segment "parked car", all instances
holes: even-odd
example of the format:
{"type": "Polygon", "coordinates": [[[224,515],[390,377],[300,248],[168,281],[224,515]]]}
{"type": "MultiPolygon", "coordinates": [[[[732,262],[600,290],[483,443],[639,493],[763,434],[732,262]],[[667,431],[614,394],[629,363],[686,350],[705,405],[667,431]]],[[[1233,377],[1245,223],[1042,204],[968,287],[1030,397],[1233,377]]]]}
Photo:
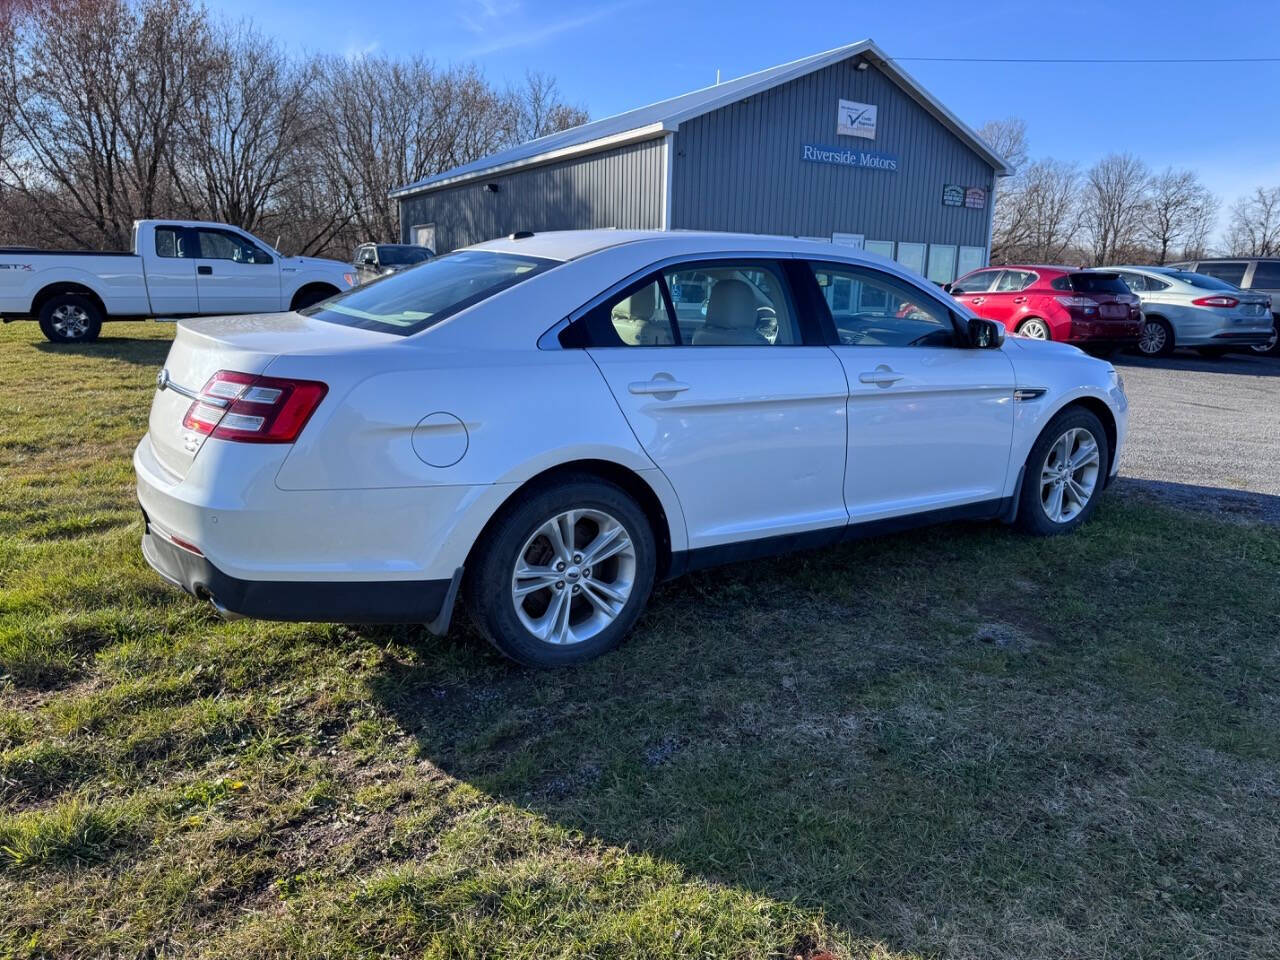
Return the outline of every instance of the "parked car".
{"type": "Polygon", "coordinates": [[[1137,345],[1138,352],[1148,356],[1166,356],[1177,347],[1192,347],[1204,356],[1220,356],[1232,349],[1269,343],[1274,334],[1269,299],[1266,295],[1245,293],[1228,283],[1212,276],[1166,267],[1118,266],[1104,268],[1107,273],[1116,273],[1141,300],[1144,318],[1143,331],[1137,345]]]}
{"type": "Polygon", "coordinates": [[[1252,352],[1265,355],[1280,355],[1280,258],[1212,258],[1173,264],[1174,267],[1214,277],[1250,293],[1266,295],[1270,299],[1272,315],[1272,330],[1270,338],[1264,343],[1251,345],[1247,348],[1252,352]]]}
{"type": "Polygon", "coordinates": [[[86,342],[97,339],[103,322],[109,320],[277,312],[304,308],[352,286],[356,280],[350,267],[337,261],[308,257],[287,257],[252,235],[226,224],[193,221],[139,220],[133,224],[133,253],[90,251],[0,250],[0,313],[5,321],[36,318],[46,338],[55,343],[86,342]]]}
{"type": "Polygon", "coordinates": [[[985,268],[969,273],[950,285],[949,290],[956,298],[980,316],[1001,322],[1023,337],[1072,343],[1104,355],[1120,347],[1136,345],[1142,330],[1140,302],[1115,275],[1058,266],[1027,265],[985,268]]]}
{"type": "Polygon", "coordinates": [[[1068,532],[1087,520],[1116,468],[1126,436],[1127,400],[1114,367],[1063,345],[1011,338],[909,271],[851,248],[766,236],[608,230],[519,235],[455,252],[290,315],[182,321],[158,381],[147,430],[134,455],[146,558],[162,576],[227,613],[280,620],[425,623],[444,632],[460,595],[483,634],[502,652],[526,664],[549,666],[584,660],[613,647],[640,617],[654,582],[689,570],[943,520],[1000,519],[1039,535],[1068,532]],[[676,316],[671,290],[689,284],[708,286],[706,314],[676,316]],[[767,296],[776,322],[761,332],[759,295],[767,296]]]}
{"type": "Polygon", "coordinates": [[[413,244],[388,244],[366,243],[357,248],[353,257],[353,266],[356,272],[357,283],[365,283],[391,273],[395,273],[431,259],[435,254],[429,247],[413,244]]]}

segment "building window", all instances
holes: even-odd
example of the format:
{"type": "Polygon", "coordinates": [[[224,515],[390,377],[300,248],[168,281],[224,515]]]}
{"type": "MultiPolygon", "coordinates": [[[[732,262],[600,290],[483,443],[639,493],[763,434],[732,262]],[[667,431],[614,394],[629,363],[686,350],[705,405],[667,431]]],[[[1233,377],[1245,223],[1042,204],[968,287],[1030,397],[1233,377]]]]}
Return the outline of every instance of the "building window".
{"type": "Polygon", "coordinates": [[[956,247],[949,245],[931,244],[929,250],[927,278],[934,283],[942,284],[949,283],[955,279],[956,257],[956,247]]]}
{"type": "Polygon", "coordinates": [[[892,260],[894,256],[894,242],[882,240],[869,240],[865,242],[865,251],[874,253],[892,260]]]}
{"type": "Polygon", "coordinates": [[[956,267],[956,276],[964,276],[972,271],[980,268],[986,264],[986,251],[984,247],[970,246],[960,246],[956,267]]]}
{"type": "Polygon", "coordinates": [[[923,275],[925,268],[925,260],[926,244],[911,242],[898,242],[897,262],[905,268],[923,275]]]}

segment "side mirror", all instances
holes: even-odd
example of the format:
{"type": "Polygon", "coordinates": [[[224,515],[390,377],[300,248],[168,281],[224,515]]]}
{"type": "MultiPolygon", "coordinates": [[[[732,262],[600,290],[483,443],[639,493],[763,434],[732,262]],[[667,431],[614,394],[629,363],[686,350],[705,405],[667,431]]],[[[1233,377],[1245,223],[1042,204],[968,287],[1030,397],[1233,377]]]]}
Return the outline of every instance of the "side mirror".
{"type": "Polygon", "coordinates": [[[373,253],[367,252],[361,256],[361,263],[368,265],[373,265],[376,263],[376,259],[373,253]]]}
{"type": "Polygon", "coordinates": [[[979,349],[998,349],[1005,343],[1006,329],[1003,323],[982,318],[969,318],[968,323],[969,340],[971,347],[979,349]]]}
{"type": "Polygon", "coordinates": [[[952,293],[953,287],[953,283],[948,283],[943,284],[943,290],[948,293],[952,293]]]}

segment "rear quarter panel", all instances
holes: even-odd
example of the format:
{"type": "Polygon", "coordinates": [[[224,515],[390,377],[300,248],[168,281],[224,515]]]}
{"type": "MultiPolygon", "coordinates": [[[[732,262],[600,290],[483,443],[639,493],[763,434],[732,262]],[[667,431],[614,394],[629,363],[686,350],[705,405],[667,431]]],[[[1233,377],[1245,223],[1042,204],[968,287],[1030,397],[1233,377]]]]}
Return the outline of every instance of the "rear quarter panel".
{"type": "Polygon", "coordinates": [[[35,298],[40,291],[53,284],[74,283],[91,289],[102,301],[109,315],[146,315],[150,309],[141,259],[135,256],[60,256],[55,254],[0,253],[0,313],[25,314],[30,312],[35,298]]]}

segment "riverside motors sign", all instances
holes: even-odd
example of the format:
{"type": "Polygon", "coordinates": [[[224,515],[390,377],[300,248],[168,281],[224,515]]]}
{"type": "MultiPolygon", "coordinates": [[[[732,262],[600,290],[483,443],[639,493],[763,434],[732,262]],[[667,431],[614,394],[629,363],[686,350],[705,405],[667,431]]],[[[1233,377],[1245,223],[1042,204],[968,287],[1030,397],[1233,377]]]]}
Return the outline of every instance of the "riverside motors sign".
{"type": "Polygon", "coordinates": [[[843,147],[803,144],[801,158],[805,161],[857,168],[882,170],[896,172],[899,168],[899,162],[896,155],[843,147]]]}

